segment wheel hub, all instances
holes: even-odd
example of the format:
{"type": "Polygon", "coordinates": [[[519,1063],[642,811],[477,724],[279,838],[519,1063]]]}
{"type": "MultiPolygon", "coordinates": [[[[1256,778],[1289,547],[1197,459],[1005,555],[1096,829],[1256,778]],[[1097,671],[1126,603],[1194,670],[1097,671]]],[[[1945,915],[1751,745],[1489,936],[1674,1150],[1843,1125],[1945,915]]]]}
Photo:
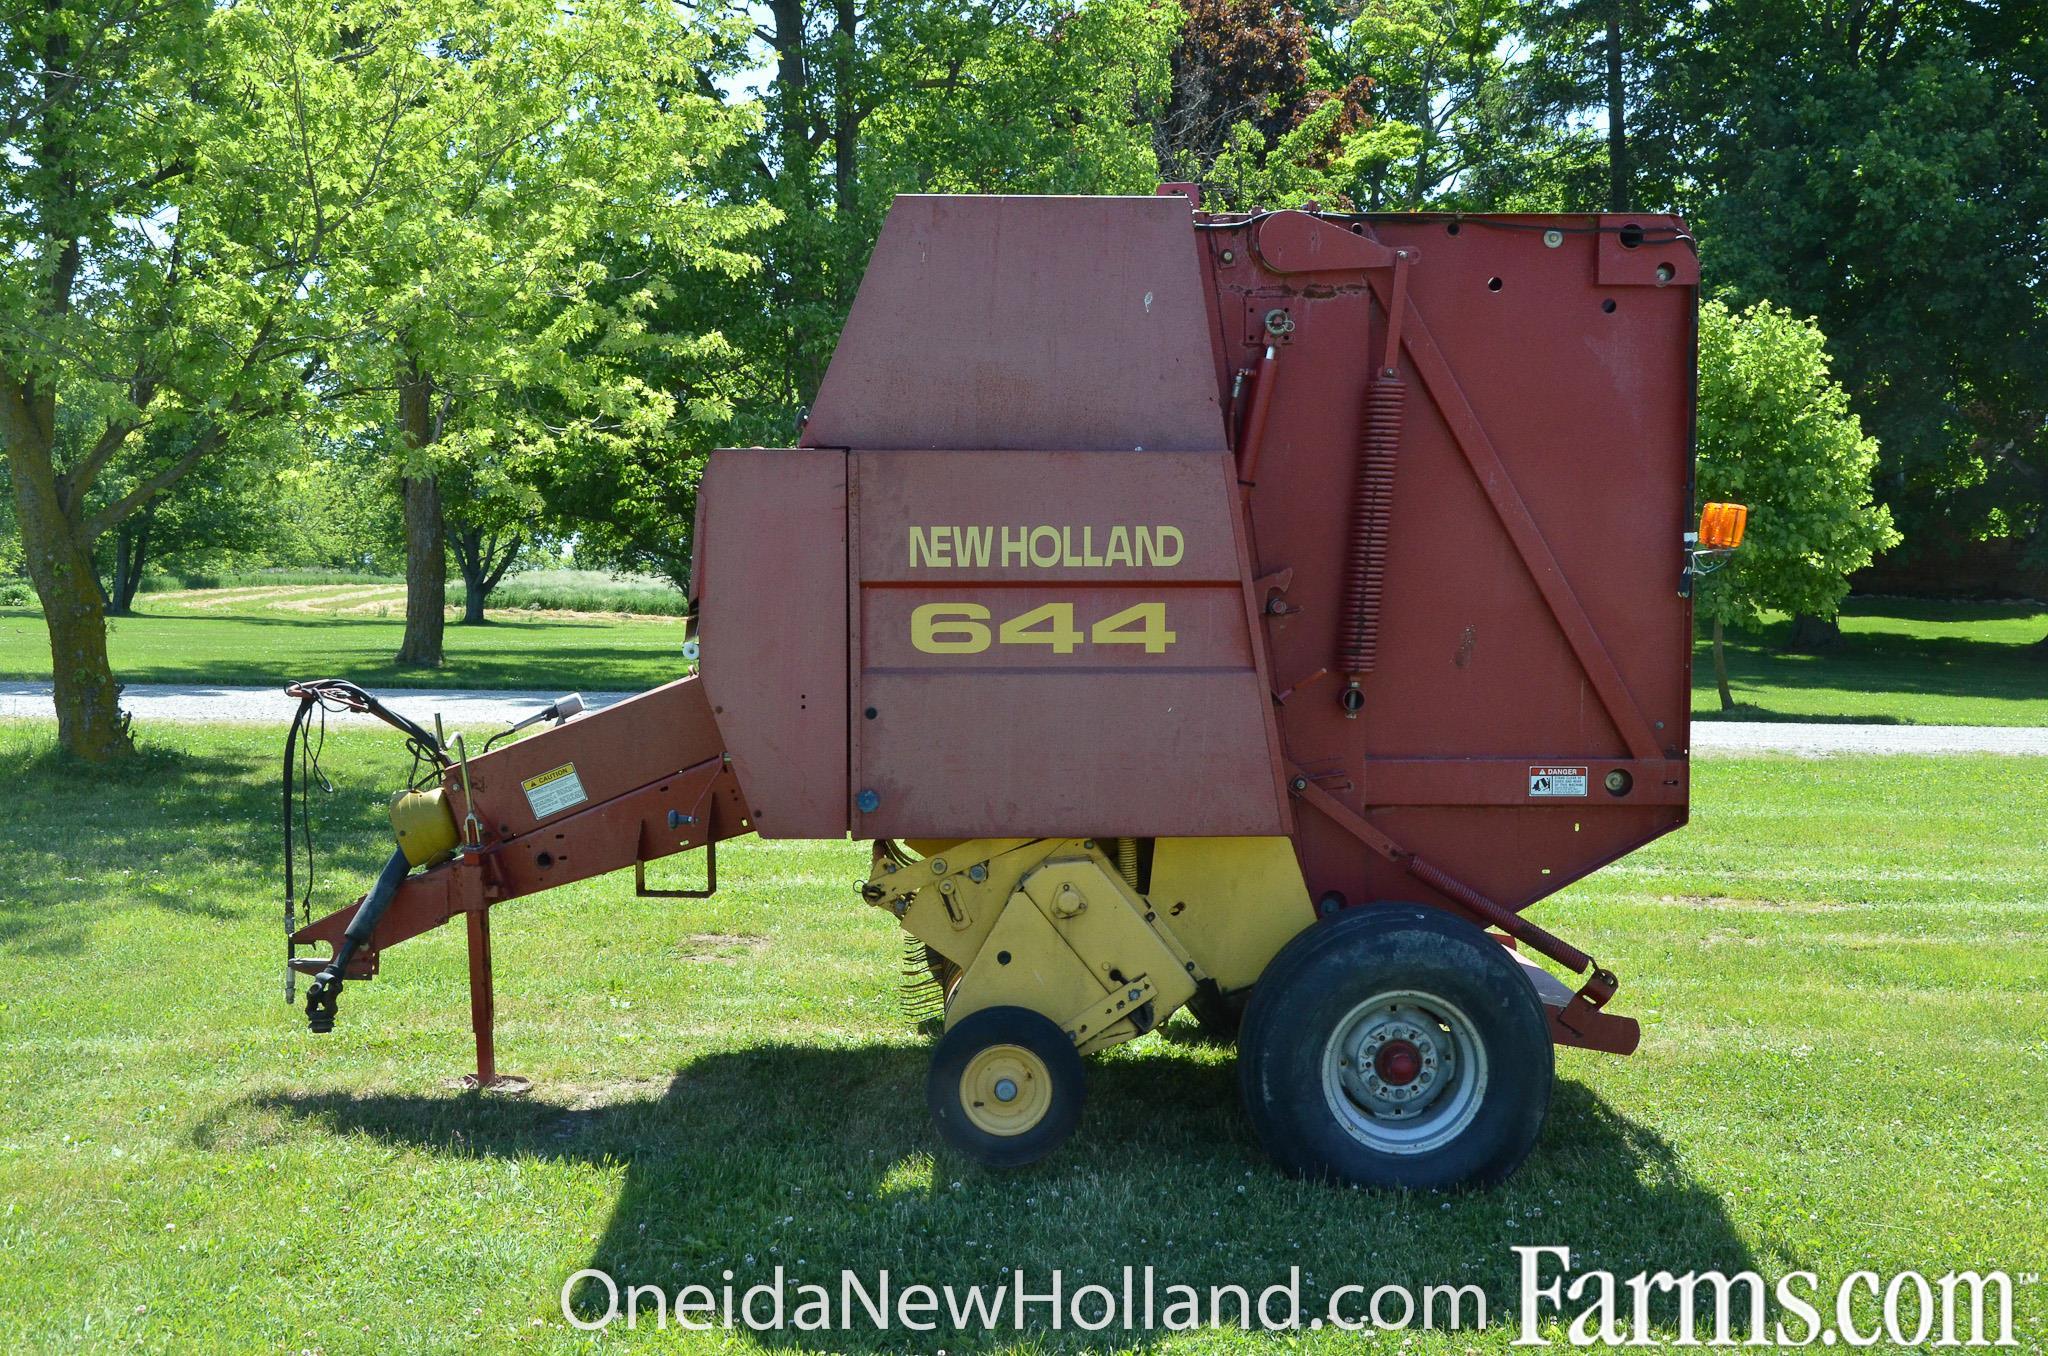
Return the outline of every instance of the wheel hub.
{"type": "Polygon", "coordinates": [[[1457,1136],[1475,1115],[1486,1081],[1484,1056],[1469,1021],[1461,1012],[1422,993],[1386,993],[1361,1004],[1336,1026],[1325,1052],[1325,1087],[1333,1109],[1352,1135],[1382,1151],[1407,1154],[1426,1152],[1457,1136]]]}
{"type": "Polygon", "coordinates": [[[1414,1083],[1422,1069],[1422,1054],[1413,1043],[1403,1039],[1393,1039],[1381,1046],[1374,1058],[1374,1069],[1381,1080],[1389,1086],[1400,1087],[1414,1083]]]}
{"type": "Polygon", "coordinates": [[[1050,1109],[1053,1089],[1050,1074],[1040,1056],[1020,1045],[1000,1044],[986,1047],[969,1060],[960,1077],[960,1102],[970,1122],[986,1133],[1002,1136],[1022,1135],[1037,1126],[1050,1109]]]}

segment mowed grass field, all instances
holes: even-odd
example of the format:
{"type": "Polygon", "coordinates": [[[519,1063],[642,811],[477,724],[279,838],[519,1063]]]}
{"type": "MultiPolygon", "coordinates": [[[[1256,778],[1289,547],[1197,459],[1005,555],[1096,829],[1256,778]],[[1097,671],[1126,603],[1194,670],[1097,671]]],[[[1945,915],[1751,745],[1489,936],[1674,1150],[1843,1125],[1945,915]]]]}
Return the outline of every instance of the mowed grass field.
{"type": "MultiPolygon", "coordinates": [[[[1308,1304],[1340,1285],[1479,1283],[1501,1313],[1515,1303],[1513,1244],[1569,1244],[1585,1267],[1850,1272],[1979,1266],[2038,1273],[2048,1257],[2048,759],[1706,760],[1695,767],[1694,825],[1566,892],[1535,915],[1614,967],[1646,1039],[1632,1060],[1564,1050],[1548,1129],[1528,1166],[1502,1188],[1447,1198],[1336,1190],[1282,1179],[1258,1151],[1238,1107],[1231,1053],[1199,1042],[1185,1021],[1094,1061],[1082,1132],[1053,1160],[1013,1175],[988,1174],[936,1150],[921,1099],[929,1042],[897,1013],[898,931],[855,897],[863,845],[729,844],[712,901],[636,900],[625,877],[588,882],[494,912],[501,1061],[538,1085],[517,1101],[451,1090],[470,1055],[461,930],[447,928],[391,952],[376,982],[348,986],[335,1034],[315,1039],[282,1003],[275,730],[194,727],[147,733],[147,759],[111,779],[53,772],[46,723],[0,724],[0,764],[14,801],[0,828],[11,869],[0,894],[0,1321],[9,1350],[378,1352],[651,1350],[1241,1351],[1279,1348],[1266,1336],[1051,1332],[725,1336],[614,1329],[600,1342],[563,1322],[559,1289],[582,1266],[666,1288],[788,1274],[835,1284],[841,1266],[935,1284],[989,1283],[1063,1267],[1072,1287],[1152,1263],[1166,1283],[1269,1285],[1301,1267],[1308,1304]]],[[[321,895],[335,903],[358,891],[384,853],[380,801],[404,763],[393,740],[349,730],[329,736],[324,762],[338,789],[320,803],[321,895]]],[[[1304,1334],[1288,1350],[1505,1351],[1512,1326],[1480,1333],[1304,1334]]],[[[2018,1292],[2020,1350],[2043,1350],[2048,1290],[2018,1292]]],[[[694,863],[665,863],[653,883],[694,878],[694,863]]]]}
{"type": "MultiPolygon", "coordinates": [[[[139,615],[110,620],[110,646],[117,674],[124,682],[273,685],[308,676],[346,676],[373,686],[563,690],[637,690],[669,680],[680,673],[681,619],[619,608],[673,606],[673,590],[651,583],[623,585],[572,574],[542,574],[510,580],[486,627],[449,626],[444,667],[425,669],[391,663],[401,641],[404,589],[397,583],[235,581],[232,588],[144,594],[137,601],[139,615]]],[[[1844,612],[1842,647],[1825,656],[1783,654],[1784,621],[1753,635],[1731,635],[1728,648],[1737,707],[1729,718],[1994,725],[2048,725],[2048,662],[2032,644],[2048,635],[2048,609],[2032,604],[1923,603],[1899,599],[1852,599],[1844,612]]],[[[31,609],[0,609],[0,680],[48,680],[48,640],[39,615],[31,609]]],[[[1701,718],[1722,718],[1705,641],[1695,650],[1693,711],[1701,718]]]]}
{"type": "MultiPolygon", "coordinates": [[[[369,686],[581,690],[638,690],[681,676],[684,624],[680,616],[512,607],[490,610],[484,626],[448,625],[445,664],[435,669],[393,663],[402,639],[405,591],[403,584],[263,584],[230,588],[141,594],[134,616],[109,618],[109,648],[117,678],[132,683],[276,686],[303,677],[342,676],[369,686]]],[[[51,671],[47,633],[38,611],[0,608],[0,679],[47,680],[51,671]]],[[[590,589],[541,600],[591,603],[633,602],[633,591],[590,589]]]]}

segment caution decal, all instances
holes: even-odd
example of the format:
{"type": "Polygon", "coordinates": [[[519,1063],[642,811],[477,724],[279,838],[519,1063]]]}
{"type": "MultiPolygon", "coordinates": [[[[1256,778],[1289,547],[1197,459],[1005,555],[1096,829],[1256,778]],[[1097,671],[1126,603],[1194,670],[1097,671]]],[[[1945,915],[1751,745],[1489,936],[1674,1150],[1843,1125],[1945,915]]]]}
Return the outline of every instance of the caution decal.
{"type": "Polygon", "coordinates": [[[1533,798],[1583,798],[1587,796],[1588,776],[1589,769],[1585,766],[1532,766],[1528,768],[1529,780],[1529,796],[1533,798]]]}
{"type": "Polygon", "coordinates": [[[572,763],[567,763],[524,780],[521,784],[535,820],[541,820],[586,802],[588,798],[572,763]]]}

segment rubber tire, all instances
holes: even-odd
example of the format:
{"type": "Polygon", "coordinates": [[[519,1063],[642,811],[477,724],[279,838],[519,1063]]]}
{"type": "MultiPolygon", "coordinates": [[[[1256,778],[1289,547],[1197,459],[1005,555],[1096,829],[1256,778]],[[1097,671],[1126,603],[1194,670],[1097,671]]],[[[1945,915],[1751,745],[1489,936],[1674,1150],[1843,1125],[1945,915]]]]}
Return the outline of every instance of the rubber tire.
{"type": "Polygon", "coordinates": [[[939,1137],[946,1145],[986,1167],[1013,1168],[1039,1161],[1061,1146],[1078,1127],[1085,1096],[1085,1071],[1081,1057],[1068,1035],[1052,1019],[1022,1007],[1003,1006],[980,1010],[960,1020],[942,1036],[933,1055],[927,1078],[927,1104],[939,1137]],[[961,1077],[972,1058],[987,1047],[1004,1044],[1020,1046],[1038,1056],[1049,1072],[1053,1098],[1044,1118],[1027,1132],[1012,1136],[994,1135],[976,1126],[968,1116],[959,1096],[961,1077]]]}
{"type": "Polygon", "coordinates": [[[1205,986],[1197,990],[1185,1005],[1206,1038],[1218,1044],[1234,1044],[1239,1036],[1250,991],[1241,990],[1226,994],[1205,986]]]}
{"type": "Polygon", "coordinates": [[[1240,1036],[1240,1083],[1247,1113],[1264,1148],[1283,1169],[1295,1175],[1389,1189],[1436,1190],[1498,1182],[1522,1164],[1540,1135],[1554,1080],[1554,1052],[1546,1014],[1531,985],[1505,950],[1477,927],[1443,911],[1412,905],[1382,904],[1348,909],[1302,932],[1275,958],[1254,989],[1240,1036]],[[1399,1155],[1372,1148],[1348,1133],[1326,1099],[1321,1065],[1328,1040],[1356,1005],[1389,988],[1439,994],[1467,1013],[1487,1054],[1488,1084],[1472,1122],[1453,1141],[1425,1155],[1399,1155]]]}

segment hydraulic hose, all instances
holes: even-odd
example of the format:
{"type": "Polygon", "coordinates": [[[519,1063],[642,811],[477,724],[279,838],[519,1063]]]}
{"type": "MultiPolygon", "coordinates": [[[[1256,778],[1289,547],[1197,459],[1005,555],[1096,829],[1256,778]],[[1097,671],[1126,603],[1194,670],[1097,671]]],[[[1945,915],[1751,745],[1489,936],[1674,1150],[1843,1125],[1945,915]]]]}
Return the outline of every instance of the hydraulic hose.
{"type": "Polygon", "coordinates": [[[333,1029],[339,995],[348,963],[361,945],[369,940],[412,867],[401,848],[394,851],[348,925],[329,963],[318,975],[308,991],[306,1007],[309,1026],[314,1033],[326,1033],[333,1029]]]}

